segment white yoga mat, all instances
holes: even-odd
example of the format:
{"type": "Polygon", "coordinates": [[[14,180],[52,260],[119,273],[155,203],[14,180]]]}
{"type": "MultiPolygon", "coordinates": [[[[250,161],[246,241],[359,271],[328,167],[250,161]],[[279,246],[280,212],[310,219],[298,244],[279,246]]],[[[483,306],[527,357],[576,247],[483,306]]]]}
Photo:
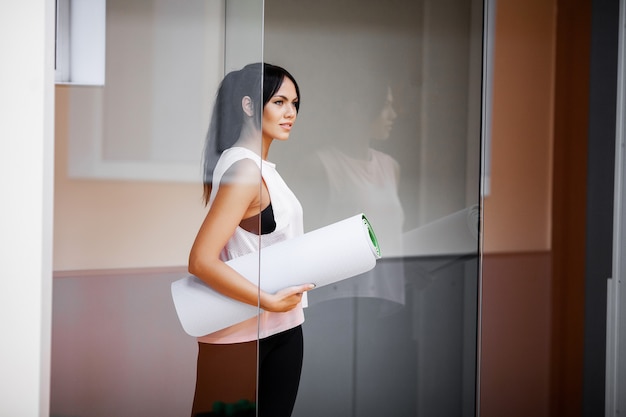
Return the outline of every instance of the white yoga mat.
{"type": "MultiPolygon", "coordinates": [[[[226,263],[254,284],[260,282],[260,286],[264,291],[272,293],[289,286],[312,283],[319,287],[352,277],[373,269],[380,254],[377,239],[371,226],[362,213],[341,221],[310,232],[296,238],[281,242],[262,249],[259,263],[259,252],[251,253],[231,260],[226,263]]],[[[194,337],[203,336],[258,315],[258,308],[229,298],[215,291],[198,278],[190,275],[171,284],[172,295],[177,314],[185,332],[194,337]]]]}

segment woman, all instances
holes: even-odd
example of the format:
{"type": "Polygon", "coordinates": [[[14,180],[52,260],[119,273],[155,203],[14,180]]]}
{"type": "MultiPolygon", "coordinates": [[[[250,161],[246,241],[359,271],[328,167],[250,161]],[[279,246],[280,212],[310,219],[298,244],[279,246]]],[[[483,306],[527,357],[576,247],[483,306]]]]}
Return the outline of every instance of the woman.
{"type": "Polygon", "coordinates": [[[302,301],[305,291],[312,289],[312,284],[290,287],[273,294],[262,291],[227,265],[224,261],[258,250],[262,247],[303,234],[302,207],[275,169],[275,165],[267,161],[269,147],[274,140],[287,141],[297,116],[300,102],[299,88],[293,76],[282,68],[268,64],[251,64],[240,70],[229,73],[221,83],[215,102],[204,158],[204,199],[209,208],[192,247],[189,260],[189,272],[201,279],[218,292],[242,302],[260,307],[262,311],[259,316],[199,338],[197,378],[193,409],[193,415],[210,411],[215,401],[230,403],[244,399],[254,401],[258,370],[258,410],[260,416],[290,416],[295,402],[302,363],[302,301]],[[257,369],[257,338],[259,356],[257,369]]]}

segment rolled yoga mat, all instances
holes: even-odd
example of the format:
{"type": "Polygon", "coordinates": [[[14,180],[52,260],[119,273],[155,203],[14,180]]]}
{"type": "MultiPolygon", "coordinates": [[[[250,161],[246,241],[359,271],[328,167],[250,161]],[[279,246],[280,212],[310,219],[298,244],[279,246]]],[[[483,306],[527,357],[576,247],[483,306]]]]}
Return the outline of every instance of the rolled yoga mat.
{"type": "MultiPolygon", "coordinates": [[[[316,284],[316,288],[349,278],[373,269],[380,256],[380,250],[373,230],[363,213],[302,235],[264,248],[260,252],[254,252],[225,262],[250,281],[256,284],[260,282],[260,287],[265,291],[271,293],[290,286],[311,283],[316,284]]],[[[258,308],[229,298],[214,290],[198,278],[191,275],[172,283],[171,290],[176,312],[185,332],[194,337],[203,336],[256,316],[259,312],[258,308]]]]}

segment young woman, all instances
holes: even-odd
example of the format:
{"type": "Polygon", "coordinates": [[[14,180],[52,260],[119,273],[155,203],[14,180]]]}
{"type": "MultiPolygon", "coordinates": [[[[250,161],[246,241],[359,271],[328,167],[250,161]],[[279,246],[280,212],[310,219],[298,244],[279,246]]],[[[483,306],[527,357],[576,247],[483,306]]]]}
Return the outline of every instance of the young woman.
{"type": "Polygon", "coordinates": [[[305,292],[313,288],[313,284],[305,284],[284,289],[274,294],[266,293],[228,266],[225,261],[260,249],[265,246],[301,235],[303,231],[302,206],[266,157],[273,140],[287,141],[297,116],[300,103],[299,87],[292,75],[282,68],[268,64],[252,64],[228,74],[221,83],[216,99],[204,155],[204,199],[209,208],[190,252],[189,271],[217,291],[236,300],[259,307],[262,311],[259,316],[199,338],[199,347],[196,388],[192,416],[211,411],[214,401],[232,403],[243,399],[254,401],[256,396],[259,416],[278,417],[291,415],[298,388],[302,363],[302,300],[305,292]]]}

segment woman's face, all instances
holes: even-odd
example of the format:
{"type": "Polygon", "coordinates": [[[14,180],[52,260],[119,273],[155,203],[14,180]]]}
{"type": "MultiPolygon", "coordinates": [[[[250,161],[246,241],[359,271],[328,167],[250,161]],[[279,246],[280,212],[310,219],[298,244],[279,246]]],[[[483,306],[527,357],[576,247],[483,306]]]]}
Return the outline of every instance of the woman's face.
{"type": "Polygon", "coordinates": [[[289,78],[285,77],[280,87],[265,105],[263,110],[262,125],[262,131],[263,139],[268,139],[287,140],[297,116],[297,111],[295,105],[298,101],[294,84],[289,78]]]}
{"type": "Polygon", "coordinates": [[[389,138],[394,122],[397,117],[397,114],[393,107],[393,97],[390,86],[387,90],[386,99],[382,108],[376,119],[372,123],[372,138],[378,140],[386,140],[389,138]]]}

